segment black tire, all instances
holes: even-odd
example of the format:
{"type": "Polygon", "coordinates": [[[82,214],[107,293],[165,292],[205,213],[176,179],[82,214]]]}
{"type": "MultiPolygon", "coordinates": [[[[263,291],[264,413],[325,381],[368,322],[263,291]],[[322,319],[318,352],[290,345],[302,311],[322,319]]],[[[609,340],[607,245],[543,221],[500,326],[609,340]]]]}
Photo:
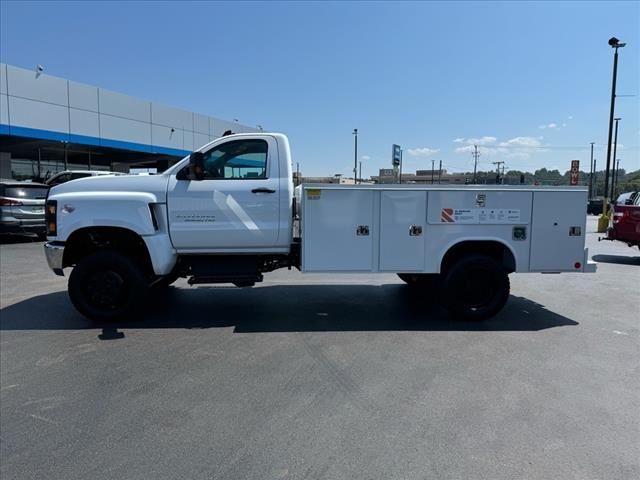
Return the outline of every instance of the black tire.
{"type": "Polygon", "coordinates": [[[470,255],[461,258],[446,272],[443,284],[441,299],[443,306],[453,317],[477,321],[492,317],[502,309],[509,297],[510,285],[508,274],[500,263],[492,257],[481,255],[470,255]]]}
{"type": "Polygon", "coordinates": [[[88,318],[98,321],[112,321],[128,319],[145,300],[148,289],[148,280],[141,266],[133,259],[117,252],[105,250],[94,253],[80,260],[71,273],[68,284],[68,290],[71,301],[78,311],[88,318]]]}

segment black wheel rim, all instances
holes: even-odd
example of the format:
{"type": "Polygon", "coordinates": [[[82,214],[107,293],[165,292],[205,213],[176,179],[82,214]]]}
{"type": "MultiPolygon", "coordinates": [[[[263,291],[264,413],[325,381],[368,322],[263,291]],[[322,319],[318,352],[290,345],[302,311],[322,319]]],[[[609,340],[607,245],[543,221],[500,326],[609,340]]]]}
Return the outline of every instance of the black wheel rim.
{"type": "Polygon", "coordinates": [[[464,276],[458,286],[459,290],[459,297],[461,302],[465,307],[474,311],[481,309],[489,305],[494,299],[498,290],[498,281],[494,273],[484,268],[478,266],[468,268],[464,276]]]}
{"type": "Polygon", "coordinates": [[[126,301],[126,285],[124,279],[118,272],[110,270],[94,272],[87,277],[84,288],[86,297],[91,305],[102,310],[114,311],[122,307],[126,301]]]}

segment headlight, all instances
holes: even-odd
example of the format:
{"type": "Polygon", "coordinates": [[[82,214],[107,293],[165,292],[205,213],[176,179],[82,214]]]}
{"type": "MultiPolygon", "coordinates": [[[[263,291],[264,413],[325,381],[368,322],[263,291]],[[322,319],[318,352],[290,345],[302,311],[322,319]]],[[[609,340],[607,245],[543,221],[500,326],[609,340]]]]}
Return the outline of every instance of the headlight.
{"type": "Polygon", "coordinates": [[[45,215],[46,232],[48,236],[57,236],[57,200],[46,200],[45,215]]]}

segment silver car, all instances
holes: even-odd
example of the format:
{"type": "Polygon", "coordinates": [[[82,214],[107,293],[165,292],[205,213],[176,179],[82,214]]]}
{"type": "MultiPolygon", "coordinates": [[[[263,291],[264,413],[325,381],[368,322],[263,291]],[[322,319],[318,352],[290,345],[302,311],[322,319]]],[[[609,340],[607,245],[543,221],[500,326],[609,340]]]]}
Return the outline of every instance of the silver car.
{"type": "Polygon", "coordinates": [[[46,232],[44,212],[46,196],[50,187],[44,184],[14,181],[10,180],[0,180],[0,234],[36,235],[44,238],[46,232]]]}

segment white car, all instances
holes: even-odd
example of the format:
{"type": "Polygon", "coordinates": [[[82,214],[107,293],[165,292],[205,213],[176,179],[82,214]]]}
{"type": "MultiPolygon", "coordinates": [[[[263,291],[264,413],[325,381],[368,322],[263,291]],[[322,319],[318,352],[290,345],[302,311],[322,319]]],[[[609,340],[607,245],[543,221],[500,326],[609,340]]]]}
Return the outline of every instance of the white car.
{"type": "Polygon", "coordinates": [[[45,181],[45,184],[52,186],[58,185],[73,180],[94,176],[119,175],[125,175],[124,173],[118,172],[94,170],[65,170],[57,173],[45,181]]]}

